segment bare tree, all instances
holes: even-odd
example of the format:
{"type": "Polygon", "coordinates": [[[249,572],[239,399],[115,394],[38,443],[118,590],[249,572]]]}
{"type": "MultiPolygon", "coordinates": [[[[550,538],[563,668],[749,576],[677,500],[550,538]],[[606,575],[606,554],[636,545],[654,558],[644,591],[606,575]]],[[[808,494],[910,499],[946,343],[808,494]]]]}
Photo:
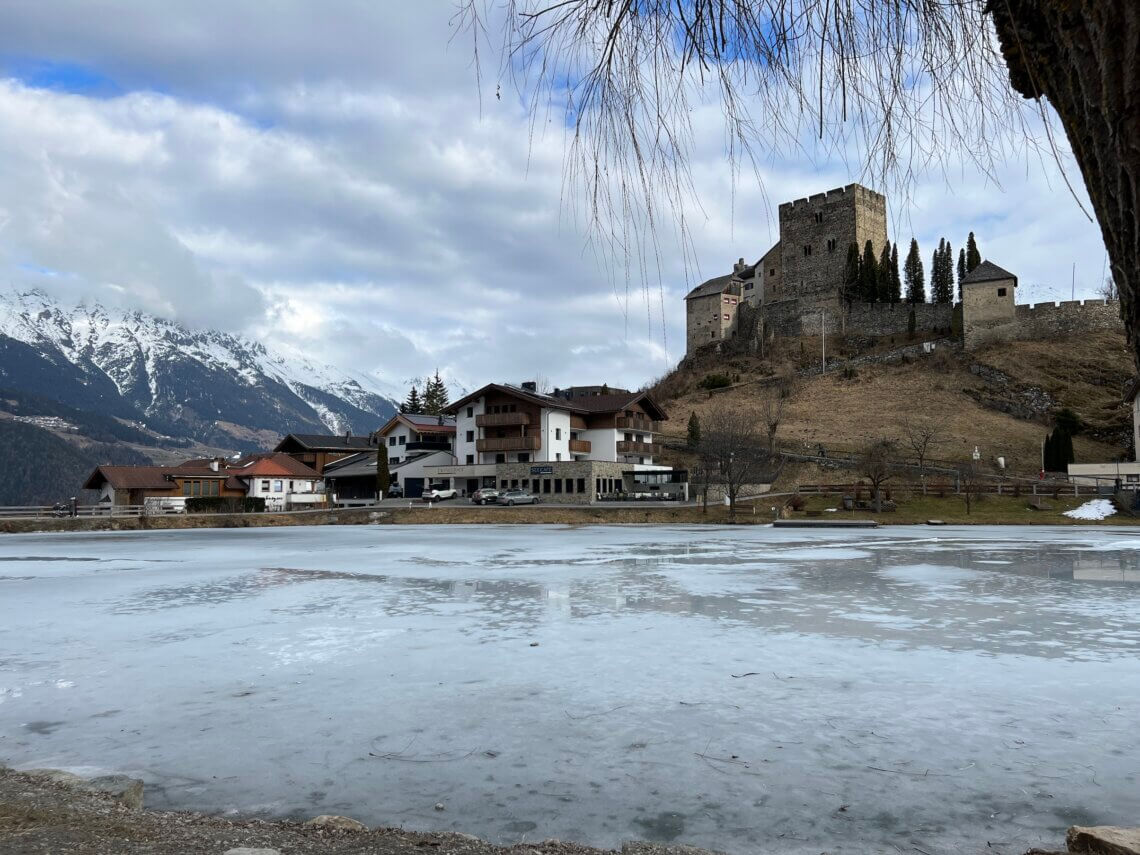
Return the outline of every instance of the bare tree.
{"type": "Polygon", "coordinates": [[[960,464],[957,468],[957,480],[958,490],[964,501],[967,515],[971,513],[972,499],[979,487],[980,471],[974,462],[970,461],[960,464]]]}
{"type": "Polygon", "coordinates": [[[941,424],[928,417],[907,417],[902,424],[903,440],[914,454],[919,466],[923,494],[926,495],[925,465],[931,454],[936,447],[946,441],[947,435],[941,424]]]}
{"type": "Polygon", "coordinates": [[[882,486],[894,475],[896,462],[896,446],[890,439],[880,438],[869,445],[862,454],[859,461],[859,471],[870,483],[873,491],[875,512],[882,512],[882,486]]]}
{"type": "Polygon", "coordinates": [[[767,452],[769,456],[775,456],[775,443],[778,430],[783,418],[785,399],[778,389],[768,389],[763,398],[761,408],[761,414],[767,437],[767,452]]]}
{"type": "Polygon", "coordinates": [[[695,185],[687,168],[694,145],[694,118],[711,98],[722,105],[728,160],[734,173],[781,149],[799,147],[808,128],[836,150],[856,149],[871,180],[908,185],[918,170],[946,162],[954,151],[990,175],[1007,151],[1023,151],[1027,143],[1045,157],[1059,150],[1046,100],[1071,144],[1106,244],[1130,342],[1140,364],[1140,224],[1134,212],[1140,184],[1137,40],[1140,29],[1140,5],[1133,0],[897,0],[891,3],[862,0],[459,0],[459,19],[478,46],[490,16],[502,10],[505,41],[503,68],[529,100],[534,122],[544,121],[549,110],[563,111],[574,137],[567,161],[569,191],[579,190],[600,237],[616,252],[630,257],[639,252],[632,242],[638,230],[658,249],[657,227],[671,217],[681,231],[695,185]],[[1031,129],[1043,119],[1044,140],[1031,129]]]}
{"type": "Polygon", "coordinates": [[[1114,280],[1110,277],[1106,277],[1097,291],[1097,295],[1102,299],[1112,302],[1120,299],[1119,291],[1114,280]]]}
{"type": "Polygon", "coordinates": [[[719,404],[707,412],[702,424],[702,433],[699,449],[703,464],[715,473],[724,488],[729,501],[730,518],[735,519],[737,498],[742,487],[757,481],[760,476],[771,471],[773,460],[764,449],[760,427],[760,414],[750,407],[719,404]]]}

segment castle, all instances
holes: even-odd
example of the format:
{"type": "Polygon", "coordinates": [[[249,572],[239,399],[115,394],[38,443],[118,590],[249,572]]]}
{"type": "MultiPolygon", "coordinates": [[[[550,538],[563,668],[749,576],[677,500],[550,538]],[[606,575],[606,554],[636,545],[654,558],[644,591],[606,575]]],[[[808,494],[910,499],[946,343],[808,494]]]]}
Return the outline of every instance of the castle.
{"type": "MultiPolygon", "coordinates": [[[[906,335],[911,332],[950,334],[956,306],[946,303],[863,303],[845,301],[842,289],[848,248],[854,243],[861,251],[869,240],[877,259],[887,241],[886,200],[882,194],[855,183],[779,205],[779,240],[753,265],[739,259],[732,272],[706,281],[686,294],[687,356],[706,346],[731,342],[738,347],[748,347],[767,338],[841,333],[872,337],[906,335]]],[[[1015,306],[1016,276],[987,260],[970,272],[962,282],[961,326],[964,343],[968,350],[998,339],[1033,338],[1088,329],[1110,329],[1120,327],[1119,304],[1098,299],[1034,306],[1015,306]]]]}

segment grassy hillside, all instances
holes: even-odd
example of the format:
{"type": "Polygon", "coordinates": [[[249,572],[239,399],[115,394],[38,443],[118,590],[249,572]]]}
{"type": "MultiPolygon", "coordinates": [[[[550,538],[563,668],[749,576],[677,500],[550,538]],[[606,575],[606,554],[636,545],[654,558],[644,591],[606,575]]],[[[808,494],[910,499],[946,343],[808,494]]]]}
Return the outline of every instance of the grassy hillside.
{"type": "MultiPolygon", "coordinates": [[[[858,365],[852,372],[833,367],[823,376],[798,377],[786,405],[776,444],[787,450],[814,451],[821,445],[832,452],[857,452],[879,437],[900,439],[905,418],[928,415],[943,425],[948,440],[937,448],[937,458],[966,461],[976,445],[986,462],[1002,455],[1015,472],[1036,473],[1041,441],[1048,430],[1052,412],[1065,405],[1075,410],[1089,426],[1074,442],[1077,461],[1090,462],[1117,459],[1127,451],[1131,432],[1131,410],[1120,401],[1121,386],[1134,371],[1122,334],[1103,332],[1062,340],[1006,343],[973,353],[948,348],[887,364],[858,365]]],[[[685,360],[679,368],[656,384],[655,392],[672,417],[665,424],[666,437],[681,440],[691,411],[703,416],[714,404],[747,405],[763,399],[777,374],[818,363],[819,341],[785,342],[772,359],[738,355],[721,358],[710,354],[685,360]],[[711,393],[698,385],[711,373],[729,374],[734,386],[711,393]]]]}

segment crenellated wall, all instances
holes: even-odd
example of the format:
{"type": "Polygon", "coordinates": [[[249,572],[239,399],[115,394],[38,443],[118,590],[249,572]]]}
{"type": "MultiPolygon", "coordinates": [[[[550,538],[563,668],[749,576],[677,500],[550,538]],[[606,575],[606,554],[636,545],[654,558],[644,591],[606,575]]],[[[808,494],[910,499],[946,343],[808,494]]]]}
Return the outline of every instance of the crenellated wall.
{"type": "Polygon", "coordinates": [[[1103,330],[1120,330],[1122,325],[1119,301],[1090,300],[1016,305],[1014,319],[1008,323],[983,327],[973,326],[966,318],[964,335],[966,349],[974,349],[994,342],[1023,339],[1044,339],[1069,336],[1076,333],[1103,330]]]}

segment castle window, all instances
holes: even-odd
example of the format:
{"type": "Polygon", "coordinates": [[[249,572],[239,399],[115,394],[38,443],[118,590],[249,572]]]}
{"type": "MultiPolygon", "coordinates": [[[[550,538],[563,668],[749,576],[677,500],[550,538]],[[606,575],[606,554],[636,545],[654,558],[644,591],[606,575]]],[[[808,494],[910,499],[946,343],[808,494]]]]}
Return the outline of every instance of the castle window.
{"type": "Polygon", "coordinates": [[[823,213],[818,211],[815,215],[815,223],[823,223],[823,213]]]}
{"type": "Polygon", "coordinates": [[[753,289],[753,283],[746,283],[744,287],[745,290],[749,290],[753,289]]]}
{"type": "Polygon", "coordinates": [[[770,276],[774,276],[776,274],[776,270],[773,268],[771,269],[770,270],[770,276]]]}
{"type": "Polygon", "coordinates": [[[1007,289],[1003,287],[997,289],[997,296],[1002,297],[1006,296],[1007,290],[1007,289]]]}
{"type": "Polygon", "coordinates": [[[835,251],[837,243],[836,239],[829,239],[827,242],[827,246],[829,251],[835,251]]]}
{"type": "Polygon", "coordinates": [[[805,245],[803,248],[803,255],[806,257],[812,255],[812,249],[811,245],[805,245]]]}
{"type": "Polygon", "coordinates": [[[727,321],[731,318],[730,317],[728,313],[724,313],[726,314],[723,314],[723,320],[727,321]]]}

